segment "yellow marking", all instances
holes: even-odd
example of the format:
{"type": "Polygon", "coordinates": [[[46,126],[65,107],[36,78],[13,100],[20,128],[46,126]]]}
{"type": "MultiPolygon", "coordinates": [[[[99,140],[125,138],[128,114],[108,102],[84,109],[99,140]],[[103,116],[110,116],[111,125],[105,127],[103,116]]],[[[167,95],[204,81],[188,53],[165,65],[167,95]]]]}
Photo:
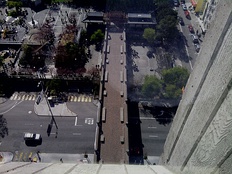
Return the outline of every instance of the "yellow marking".
{"type": "Polygon", "coordinates": [[[81,101],[82,102],[86,101],[85,100],[85,96],[83,94],[81,101]]]}
{"type": "Polygon", "coordinates": [[[24,94],[21,98],[21,100],[24,100],[25,99],[25,95],[24,94]]]}
{"type": "Polygon", "coordinates": [[[88,102],[88,98],[90,97],[86,96],[85,98],[85,102],[88,102]]]}
{"type": "Polygon", "coordinates": [[[28,158],[31,158],[33,153],[31,152],[30,151],[28,158]]]}
{"type": "Polygon", "coordinates": [[[92,98],[90,96],[88,99],[88,102],[91,102],[92,100],[92,98]]]}
{"type": "Polygon", "coordinates": [[[18,95],[17,92],[14,96],[13,100],[17,100],[18,95]]]}
{"type": "Polygon", "coordinates": [[[81,96],[78,96],[78,102],[82,101],[81,100],[81,96]]]}
{"type": "Polygon", "coordinates": [[[16,94],[15,92],[10,98],[10,100],[13,100],[16,94]]]}
{"type": "Polygon", "coordinates": [[[26,95],[25,98],[25,100],[28,100],[29,96],[30,95],[26,95]]]}
{"type": "Polygon", "coordinates": [[[21,152],[18,159],[19,159],[19,161],[22,159],[23,153],[24,152],[21,152]]]}
{"type": "Polygon", "coordinates": [[[74,97],[74,102],[78,101],[77,100],[77,97],[75,95],[74,97]]]}

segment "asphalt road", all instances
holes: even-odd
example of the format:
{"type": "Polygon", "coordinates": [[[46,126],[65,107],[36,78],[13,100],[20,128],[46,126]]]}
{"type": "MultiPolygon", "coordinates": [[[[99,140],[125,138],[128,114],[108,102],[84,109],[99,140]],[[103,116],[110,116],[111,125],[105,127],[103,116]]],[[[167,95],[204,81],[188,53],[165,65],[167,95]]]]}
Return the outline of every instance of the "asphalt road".
{"type": "Polygon", "coordinates": [[[38,151],[45,153],[68,153],[72,154],[79,153],[83,154],[85,152],[92,154],[94,152],[93,148],[94,146],[96,113],[97,107],[92,103],[68,103],[69,106],[75,108],[73,112],[77,112],[77,107],[82,109],[79,109],[78,117],[56,117],[55,119],[58,126],[58,133],[56,139],[56,128],[54,124],[50,135],[48,138],[47,131],[47,127],[50,122],[51,118],[47,117],[40,117],[35,114],[33,110],[34,105],[34,101],[7,101],[11,106],[6,107],[6,103],[1,105],[1,111],[8,110],[4,115],[7,121],[8,135],[1,140],[1,146],[0,144],[1,151],[19,152],[23,152],[25,153],[30,152],[35,153],[38,151]],[[41,134],[42,138],[42,145],[37,146],[33,147],[26,146],[23,138],[24,132],[28,132],[37,133],[41,134]],[[13,103],[18,102],[17,105],[13,103]],[[88,105],[90,106],[83,106],[88,105]]]}
{"type": "Polygon", "coordinates": [[[152,119],[148,118],[148,119],[143,118],[141,119],[140,117],[141,125],[142,142],[144,146],[143,151],[143,153],[148,155],[149,156],[160,156],[163,151],[163,147],[168,133],[170,128],[170,125],[166,125],[166,126],[159,124],[154,118],[152,119]]]}

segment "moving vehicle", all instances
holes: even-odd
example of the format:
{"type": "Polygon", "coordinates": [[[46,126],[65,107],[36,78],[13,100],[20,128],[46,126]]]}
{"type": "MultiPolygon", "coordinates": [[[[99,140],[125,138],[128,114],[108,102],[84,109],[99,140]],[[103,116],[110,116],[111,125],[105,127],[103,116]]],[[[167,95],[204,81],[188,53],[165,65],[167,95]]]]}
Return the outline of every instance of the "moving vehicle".
{"type": "Polygon", "coordinates": [[[185,11],[184,12],[184,13],[187,19],[191,19],[190,14],[188,10],[187,10],[185,11]]]}
{"type": "Polygon", "coordinates": [[[24,139],[26,144],[33,144],[31,143],[36,144],[41,144],[42,142],[42,138],[40,134],[32,133],[26,132],[28,133],[24,133],[24,139]]]}

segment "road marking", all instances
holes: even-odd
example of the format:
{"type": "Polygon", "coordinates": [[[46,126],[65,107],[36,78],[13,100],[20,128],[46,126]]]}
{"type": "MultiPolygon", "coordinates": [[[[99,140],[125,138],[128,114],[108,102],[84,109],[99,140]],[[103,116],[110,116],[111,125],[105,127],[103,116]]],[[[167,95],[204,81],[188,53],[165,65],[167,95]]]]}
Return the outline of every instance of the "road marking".
{"type": "Polygon", "coordinates": [[[85,121],[86,124],[92,125],[94,123],[94,119],[92,118],[86,118],[85,121]]]}
{"type": "Polygon", "coordinates": [[[73,125],[77,126],[77,116],[75,119],[75,124],[73,125]]]}
{"type": "Polygon", "coordinates": [[[16,102],[11,108],[4,112],[0,113],[0,115],[4,114],[8,112],[12,109],[24,101],[20,101],[18,102],[17,100],[16,102]]]}
{"type": "Polygon", "coordinates": [[[154,127],[150,126],[147,128],[156,129],[158,127],[154,127]]]}
{"type": "Polygon", "coordinates": [[[77,136],[82,134],[80,133],[73,133],[73,135],[77,135],[77,136]]]}
{"type": "Polygon", "coordinates": [[[158,138],[158,136],[154,135],[149,135],[150,138],[158,138]]]}

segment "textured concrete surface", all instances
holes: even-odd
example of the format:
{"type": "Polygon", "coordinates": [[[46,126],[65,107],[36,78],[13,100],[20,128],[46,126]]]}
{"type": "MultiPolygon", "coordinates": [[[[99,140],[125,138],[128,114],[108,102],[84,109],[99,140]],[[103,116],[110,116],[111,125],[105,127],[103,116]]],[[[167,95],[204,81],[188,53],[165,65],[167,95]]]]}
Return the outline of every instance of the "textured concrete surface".
{"type": "Polygon", "coordinates": [[[222,167],[224,168],[224,171],[229,171],[230,166],[226,165],[227,159],[231,155],[232,133],[232,119],[231,115],[232,111],[230,108],[232,99],[231,96],[232,93],[230,87],[231,87],[232,71],[231,73],[232,61],[231,57],[232,53],[232,25],[232,1],[226,0],[221,0],[217,5],[215,11],[209,30],[207,31],[203,45],[193,71],[189,79],[181,102],[178,109],[164,147],[164,152],[160,161],[160,164],[166,164],[175,171],[182,173],[187,173],[191,172],[198,173],[207,173],[214,172],[222,167]]]}
{"type": "Polygon", "coordinates": [[[76,173],[85,174],[139,174],[143,173],[150,174],[172,174],[172,172],[171,172],[163,166],[155,165],[143,165],[145,166],[137,165],[113,165],[107,164],[109,165],[103,164],[105,165],[99,164],[84,164],[76,163],[78,164],[68,163],[27,163],[11,162],[0,166],[0,172],[2,173],[6,173],[13,174],[11,173],[23,174],[27,174],[36,173],[43,174],[41,173],[48,174],[52,173],[61,174],[78,174],[76,173]]]}

